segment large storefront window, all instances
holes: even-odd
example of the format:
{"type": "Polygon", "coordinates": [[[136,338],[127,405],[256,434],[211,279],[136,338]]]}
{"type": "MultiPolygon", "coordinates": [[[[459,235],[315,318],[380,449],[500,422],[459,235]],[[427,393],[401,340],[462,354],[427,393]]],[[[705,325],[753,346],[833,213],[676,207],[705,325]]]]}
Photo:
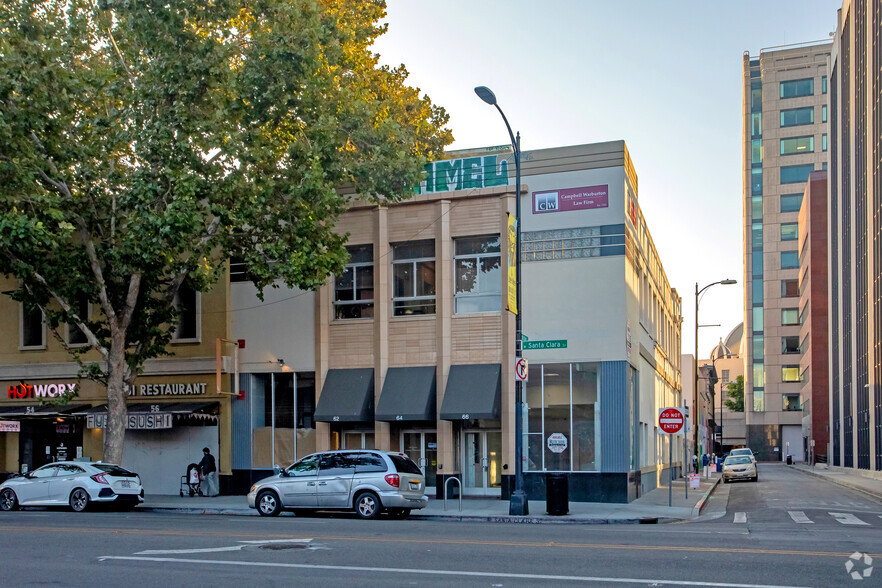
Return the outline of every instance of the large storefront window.
{"type": "Polygon", "coordinates": [[[600,431],[599,420],[598,379],[599,363],[575,363],[571,364],[543,364],[531,369],[531,377],[526,386],[527,418],[525,429],[527,448],[527,471],[597,471],[598,442],[600,431]]]}
{"type": "Polygon", "coordinates": [[[277,373],[251,374],[252,452],[252,467],[265,468],[278,464],[284,467],[294,462],[297,458],[315,450],[313,415],[315,410],[315,377],[313,372],[301,373],[277,373]]]}

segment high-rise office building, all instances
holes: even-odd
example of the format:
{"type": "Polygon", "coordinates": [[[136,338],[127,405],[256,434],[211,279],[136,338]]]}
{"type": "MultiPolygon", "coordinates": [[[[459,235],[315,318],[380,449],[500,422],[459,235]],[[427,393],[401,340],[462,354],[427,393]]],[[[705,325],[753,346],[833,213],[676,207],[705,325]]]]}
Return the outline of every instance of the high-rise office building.
{"type": "Polygon", "coordinates": [[[878,0],[845,0],[839,12],[830,65],[830,236],[830,418],[832,465],[882,471],[882,306],[882,129],[882,3],[878,0]]]}
{"type": "Polygon", "coordinates": [[[804,459],[803,451],[799,336],[800,326],[799,287],[798,215],[808,176],[813,171],[826,168],[828,140],[828,84],[827,69],[831,43],[808,43],[760,50],[758,57],[745,53],[743,60],[744,214],[744,352],[746,441],[760,460],[783,460],[789,452],[796,461],[804,459]]]}

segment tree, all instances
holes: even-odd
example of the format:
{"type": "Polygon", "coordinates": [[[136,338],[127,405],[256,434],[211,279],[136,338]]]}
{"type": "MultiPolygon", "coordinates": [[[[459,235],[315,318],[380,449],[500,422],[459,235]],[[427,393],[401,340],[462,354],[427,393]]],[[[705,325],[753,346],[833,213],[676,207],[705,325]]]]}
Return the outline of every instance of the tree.
{"type": "Polygon", "coordinates": [[[744,412],[744,376],[737,376],[734,382],[729,382],[727,386],[727,394],[728,398],[725,401],[726,407],[733,412],[744,412]]]}
{"type": "Polygon", "coordinates": [[[80,375],[107,386],[108,412],[103,458],[121,462],[125,429],[125,384],[131,384],[147,359],[165,355],[176,323],[175,296],[183,283],[205,292],[223,275],[229,256],[243,259],[259,292],[279,281],[290,287],[315,288],[346,264],[345,237],[335,234],[332,224],[356,194],[393,201],[409,196],[426,160],[435,157],[452,139],[444,110],[406,84],[407,70],[380,66],[370,44],[384,31],[385,3],[379,0],[177,0],[8,0],[0,7],[0,271],[20,284],[10,295],[30,309],[41,308],[50,327],[74,323],[87,335],[88,349],[69,350],[80,364],[80,375]],[[79,316],[84,300],[101,309],[98,317],[79,316]]]}

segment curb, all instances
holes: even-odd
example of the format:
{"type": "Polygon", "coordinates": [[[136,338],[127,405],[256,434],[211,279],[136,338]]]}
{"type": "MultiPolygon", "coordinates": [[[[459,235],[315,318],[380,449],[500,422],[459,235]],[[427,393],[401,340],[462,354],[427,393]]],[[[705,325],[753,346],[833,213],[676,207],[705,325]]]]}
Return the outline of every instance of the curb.
{"type": "MultiPolygon", "coordinates": [[[[582,525],[617,524],[629,525],[646,524],[661,524],[677,522],[683,519],[668,517],[643,517],[606,519],[602,518],[579,519],[564,517],[520,517],[501,515],[462,515],[412,514],[407,518],[411,520],[457,522],[479,522],[517,524],[549,524],[582,525]]],[[[148,506],[138,506],[136,511],[178,514],[244,516],[259,516],[255,510],[212,508],[148,506]]],[[[294,516],[293,513],[282,512],[280,516],[294,516]]]]}
{"type": "Polygon", "coordinates": [[[697,502],[693,508],[692,513],[692,517],[695,518],[701,515],[701,511],[703,510],[707,503],[711,495],[715,490],[720,483],[721,477],[716,479],[712,485],[704,494],[701,499],[697,502]]]}
{"type": "Polygon", "coordinates": [[[869,490],[863,487],[843,480],[839,480],[816,472],[791,465],[792,466],[786,466],[795,471],[798,471],[808,475],[828,481],[831,483],[860,492],[877,501],[882,502],[882,493],[877,493],[869,490]]]}

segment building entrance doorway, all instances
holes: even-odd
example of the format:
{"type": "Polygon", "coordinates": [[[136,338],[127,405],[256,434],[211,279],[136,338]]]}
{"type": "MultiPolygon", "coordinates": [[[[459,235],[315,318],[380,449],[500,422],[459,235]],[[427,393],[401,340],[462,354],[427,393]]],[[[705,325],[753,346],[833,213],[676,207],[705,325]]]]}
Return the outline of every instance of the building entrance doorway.
{"type": "Polygon", "coordinates": [[[501,430],[492,431],[463,431],[462,456],[463,495],[491,496],[501,496],[502,456],[502,445],[501,430]]]}
{"type": "Polygon", "coordinates": [[[427,494],[434,495],[436,488],[437,450],[437,435],[435,431],[402,431],[400,435],[400,447],[420,468],[425,477],[426,489],[427,494]]]}

